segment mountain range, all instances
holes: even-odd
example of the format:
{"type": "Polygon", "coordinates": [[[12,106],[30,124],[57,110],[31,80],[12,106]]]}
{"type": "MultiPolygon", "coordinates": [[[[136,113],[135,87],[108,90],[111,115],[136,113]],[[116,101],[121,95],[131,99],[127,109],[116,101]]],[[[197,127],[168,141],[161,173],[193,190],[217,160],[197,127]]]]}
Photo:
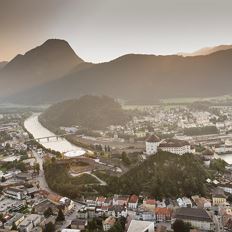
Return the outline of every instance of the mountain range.
{"type": "Polygon", "coordinates": [[[7,61],[3,61],[1,62],[0,63],[0,71],[8,62],[7,61]]]}
{"type": "Polygon", "coordinates": [[[232,49],[232,45],[218,45],[220,46],[210,47],[203,48],[192,53],[179,53],[177,54],[185,57],[190,56],[198,56],[207,55],[220,51],[225,50],[232,49]]]}
{"type": "Polygon", "coordinates": [[[31,50],[24,55],[18,55],[0,70],[0,95],[1,101],[7,102],[29,104],[38,104],[59,102],[67,99],[76,98],[87,94],[98,95],[107,95],[133,103],[153,103],[162,98],[183,97],[208,97],[228,94],[232,93],[232,48],[226,47],[217,48],[215,51],[205,55],[190,56],[170,55],[164,56],[131,54],[125,55],[109,62],[94,64],[86,62],[77,56],[66,41],[53,39],[47,41],[40,46],[31,50]]]}

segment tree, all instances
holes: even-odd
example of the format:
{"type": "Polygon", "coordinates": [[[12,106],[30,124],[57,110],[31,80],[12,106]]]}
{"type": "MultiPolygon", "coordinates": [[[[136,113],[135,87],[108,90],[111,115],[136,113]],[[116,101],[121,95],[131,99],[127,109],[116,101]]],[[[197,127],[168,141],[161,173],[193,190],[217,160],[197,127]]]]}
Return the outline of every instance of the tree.
{"type": "Polygon", "coordinates": [[[53,215],[53,211],[52,211],[51,207],[49,207],[44,211],[44,215],[46,219],[47,218],[52,215],[53,215]]]}
{"type": "Polygon", "coordinates": [[[3,176],[2,175],[1,182],[5,182],[6,180],[7,179],[3,176]]]}
{"type": "Polygon", "coordinates": [[[11,230],[16,230],[17,232],[17,227],[15,223],[16,222],[13,222],[11,230]]]}
{"type": "Polygon", "coordinates": [[[190,232],[191,227],[190,224],[186,223],[181,220],[176,220],[173,224],[173,228],[174,232],[190,232]]]}
{"type": "Polygon", "coordinates": [[[38,173],[39,173],[40,169],[40,167],[39,163],[36,163],[34,166],[34,171],[38,173]]]}
{"type": "Polygon", "coordinates": [[[224,160],[220,159],[215,159],[211,161],[210,164],[210,168],[217,171],[221,173],[224,173],[225,172],[225,168],[227,164],[224,160]]]}
{"type": "Polygon", "coordinates": [[[124,164],[129,166],[131,163],[129,158],[127,154],[125,153],[127,152],[122,152],[122,160],[124,164]]]}
{"type": "Polygon", "coordinates": [[[232,203],[232,195],[230,194],[227,199],[228,202],[231,203],[232,203]]]}
{"type": "Polygon", "coordinates": [[[54,232],[55,230],[55,225],[51,222],[49,222],[49,223],[45,225],[45,227],[44,232],[54,232]]]}
{"type": "Polygon", "coordinates": [[[65,217],[61,208],[60,208],[58,212],[58,217],[57,215],[56,221],[64,221],[65,219],[65,217]]]}

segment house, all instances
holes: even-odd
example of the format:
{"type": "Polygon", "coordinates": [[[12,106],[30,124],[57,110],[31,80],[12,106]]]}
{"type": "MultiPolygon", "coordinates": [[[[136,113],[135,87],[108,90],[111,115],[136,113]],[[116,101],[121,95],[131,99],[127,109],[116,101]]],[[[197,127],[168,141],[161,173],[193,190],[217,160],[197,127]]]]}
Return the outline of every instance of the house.
{"type": "Polygon", "coordinates": [[[13,226],[14,223],[17,227],[24,219],[24,214],[20,213],[16,213],[15,215],[6,222],[4,224],[4,228],[7,229],[11,230],[13,226]]]}
{"type": "Polygon", "coordinates": [[[197,208],[178,208],[175,213],[172,223],[177,219],[191,224],[191,226],[197,229],[205,231],[214,231],[214,224],[212,219],[209,215],[206,210],[197,208]]]}
{"type": "Polygon", "coordinates": [[[58,214],[58,210],[57,205],[56,205],[48,200],[49,199],[45,199],[39,202],[40,203],[35,204],[33,208],[34,208],[34,212],[37,214],[45,215],[44,214],[44,212],[49,208],[51,208],[53,213],[54,214],[58,214]]]}
{"type": "Polygon", "coordinates": [[[129,200],[129,196],[127,195],[114,195],[113,201],[113,205],[127,206],[129,200]]]}
{"type": "Polygon", "coordinates": [[[217,186],[225,191],[223,192],[226,192],[232,194],[232,184],[231,183],[227,183],[225,184],[220,184],[217,186]]]}
{"type": "Polygon", "coordinates": [[[53,203],[57,205],[61,204],[60,203],[60,199],[61,201],[62,197],[56,194],[50,193],[49,195],[48,193],[47,199],[53,203]]]}
{"type": "Polygon", "coordinates": [[[87,219],[88,217],[88,213],[85,207],[82,208],[77,211],[77,218],[82,219],[87,219]]]}
{"type": "Polygon", "coordinates": [[[87,206],[88,205],[92,205],[90,206],[95,205],[96,207],[96,198],[89,198],[85,200],[87,206]]]}
{"type": "Polygon", "coordinates": [[[64,210],[64,212],[71,211],[74,207],[75,206],[74,202],[70,199],[66,197],[62,197],[59,201],[60,204],[64,210]]]}
{"type": "Polygon", "coordinates": [[[88,224],[87,220],[79,219],[74,219],[71,223],[71,229],[79,229],[80,231],[84,231],[86,228],[88,224]]]}
{"type": "Polygon", "coordinates": [[[192,153],[190,144],[186,141],[174,139],[167,139],[160,143],[159,148],[160,150],[176,154],[181,155],[185,154],[186,153],[192,153]]]}
{"type": "Polygon", "coordinates": [[[172,209],[168,208],[157,208],[159,207],[155,208],[154,213],[155,211],[155,217],[157,222],[162,222],[171,221],[172,211],[172,209]]]}
{"type": "Polygon", "coordinates": [[[6,196],[7,196],[14,199],[21,200],[25,198],[24,191],[22,189],[11,187],[7,188],[9,189],[4,190],[3,194],[6,196]]]}
{"type": "Polygon", "coordinates": [[[215,194],[212,196],[213,206],[226,205],[226,198],[224,194],[215,194]]]}
{"type": "Polygon", "coordinates": [[[108,208],[108,215],[114,216],[116,218],[124,217],[126,218],[128,214],[127,209],[125,206],[117,205],[115,205],[108,208]]]}
{"type": "Polygon", "coordinates": [[[109,217],[105,219],[102,223],[103,227],[103,231],[107,231],[111,229],[111,227],[113,227],[116,222],[116,221],[115,217],[111,216],[109,216],[109,217]]]}
{"type": "Polygon", "coordinates": [[[138,200],[139,200],[138,196],[134,195],[132,195],[129,200],[128,203],[128,208],[132,209],[136,209],[138,205],[138,200]]]}
{"type": "Polygon", "coordinates": [[[106,199],[105,197],[97,197],[96,200],[96,205],[98,206],[102,206],[104,203],[106,199]]]}
{"type": "Polygon", "coordinates": [[[146,199],[144,200],[143,201],[143,208],[145,208],[145,209],[153,211],[156,207],[156,200],[154,199],[146,199]]]}
{"type": "Polygon", "coordinates": [[[158,149],[158,147],[161,141],[159,137],[155,135],[151,135],[146,142],[146,154],[149,155],[156,154],[158,149]]]}
{"type": "Polygon", "coordinates": [[[211,208],[212,204],[211,206],[211,202],[210,200],[203,197],[200,197],[196,195],[197,196],[192,196],[192,198],[198,209],[199,208],[203,208],[208,209],[206,208],[211,208]]]}
{"type": "Polygon", "coordinates": [[[109,197],[108,198],[107,197],[102,205],[103,206],[109,206],[113,204],[113,198],[109,197]]]}
{"type": "Polygon", "coordinates": [[[37,214],[31,214],[27,216],[19,225],[19,231],[22,232],[29,232],[35,227],[40,224],[42,220],[42,216],[37,214]]]}
{"type": "Polygon", "coordinates": [[[133,218],[137,220],[148,221],[154,221],[155,219],[154,213],[150,211],[148,211],[138,210],[136,213],[135,218],[133,218]]]}
{"type": "Polygon", "coordinates": [[[127,232],[152,232],[156,231],[154,229],[154,222],[143,221],[131,220],[130,224],[128,228],[127,232]]]}
{"type": "Polygon", "coordinates": [[[191,209],[192,205],[192,202],[189,198],[185,197],[181,198],[178,198],[177,201],[179,207],[190,207],[191,209]]]}

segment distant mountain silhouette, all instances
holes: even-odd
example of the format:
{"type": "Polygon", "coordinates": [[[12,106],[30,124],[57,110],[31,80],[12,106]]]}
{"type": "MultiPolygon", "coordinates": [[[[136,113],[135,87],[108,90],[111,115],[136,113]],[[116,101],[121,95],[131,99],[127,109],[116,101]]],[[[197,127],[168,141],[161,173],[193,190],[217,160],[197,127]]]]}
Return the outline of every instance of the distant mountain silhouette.
{"type": "Polygon", "coordinates": [[[207,55],[220,51],[225,50],[232,49],[232,45],[218,45],[220,46],[210,47],[203,48],[192,53],[179,53],[177,54],[185,57],[190,56],[196,56],[207,55]]]}
{"type": "Polygon", "coordinates": [[[45,83],[49,81],[57,79],[61,77],[69,72],[75,67],[79,64],[83,63],[83,60],[78,57],[66,41],[62,40],[52,39],[45,42],[44,44],[29,51],[23,55],[18,55],[0,70],[0,96],[8,95],[28,89],[39,84],[45,83]]]}
{"type": "Polygon", "coordinates": [[[16,94],[10,96],[3,100],[17,103],[32,104],[51,103],[73,98],[77,98],[87,94],[106,95],[122,99],[135,103],[153,103],[162,98],[183,97],[207,97],[228,94],[232,93],[232,49],[215,52],[209,55],[202,56],[186,57],[175,55],[164,56],[146,55],[131,54],[120,57],[110,62],[95,64],[82,63],[74,68],[73,70],[62,77],[58,78],[49,78],[49,82],[43,83],[16,94]]]}
{"type": "Polygon", "coordinates": [[[1,62],[0,63],[0,71],[8,62],[7,61],[3,61],[1,62]]]}

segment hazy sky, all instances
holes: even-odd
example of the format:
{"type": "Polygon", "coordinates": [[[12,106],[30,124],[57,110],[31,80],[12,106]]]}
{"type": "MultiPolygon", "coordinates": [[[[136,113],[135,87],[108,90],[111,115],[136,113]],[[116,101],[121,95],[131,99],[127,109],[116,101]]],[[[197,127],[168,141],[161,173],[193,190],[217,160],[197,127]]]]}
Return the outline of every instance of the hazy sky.
{"type": "Polygon", "coordinates": [[[186,52],[190,52],[206,46],[212,46],[222,44],[232,44],[232,0],[0,0],[0,60],[9,60],[19,53],[23,53],[50,38],[59,38],[67,40],[79,56],[87,61],[98,62],[107,61],[127,53],[170,54],[182,51],[186,52]]]}

